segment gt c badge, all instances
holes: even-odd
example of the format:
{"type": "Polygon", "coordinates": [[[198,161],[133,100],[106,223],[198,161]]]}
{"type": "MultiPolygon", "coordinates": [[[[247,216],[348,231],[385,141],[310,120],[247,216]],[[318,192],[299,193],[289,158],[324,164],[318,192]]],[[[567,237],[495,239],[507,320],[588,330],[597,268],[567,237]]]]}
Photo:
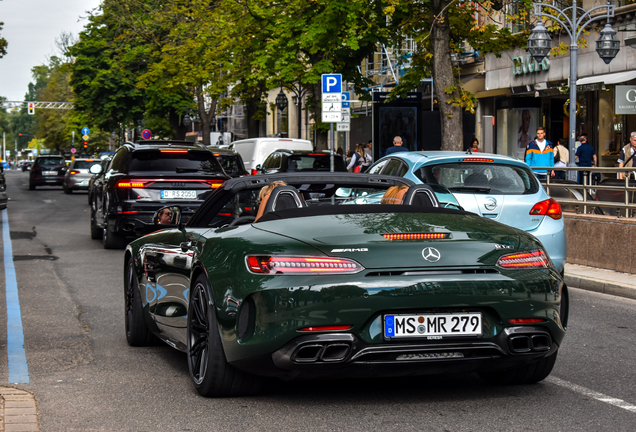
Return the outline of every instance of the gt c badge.
{"type": "Polygon", "coordinates": [[[429,262],[436,262],[440,260],[441,256],[440,252],[436,249],[431,247],[426,247],[428,248],[423,249],[422,254],[423,258],[429,262]]]}

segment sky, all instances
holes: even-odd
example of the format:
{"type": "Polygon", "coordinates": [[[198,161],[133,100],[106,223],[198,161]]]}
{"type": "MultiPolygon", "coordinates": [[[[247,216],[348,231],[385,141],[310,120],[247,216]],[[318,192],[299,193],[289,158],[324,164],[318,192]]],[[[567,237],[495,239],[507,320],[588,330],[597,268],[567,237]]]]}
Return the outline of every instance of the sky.
{"type": "Polygon", "coordinates": [[[87,22],[86,18],[87,12],[99,6],[101,0],[0,0],[0,22],[5,22],[0,34],[8,43],[7,54],[0,59],[0,96],[4,96],[8,101],[23,101],[28,89],[28,85],[32,80],[31,69],[36,66],[48,63],[48,58],[52,55],[60,55],[55,42],[62,32],[71,32],[77,37],[87,22]]]}

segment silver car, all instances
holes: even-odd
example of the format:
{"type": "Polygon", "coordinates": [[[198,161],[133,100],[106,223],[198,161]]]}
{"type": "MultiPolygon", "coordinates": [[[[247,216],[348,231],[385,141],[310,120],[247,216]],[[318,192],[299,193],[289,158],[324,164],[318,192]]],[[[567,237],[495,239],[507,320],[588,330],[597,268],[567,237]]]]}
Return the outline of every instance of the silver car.
{"type": "Polygon", "coordinates": [[[73,159],[67,169],[63,184],[63,190],[65,193],[70,194],[75,190],[88,190],[89,186],[89,182],[92,176],[89,170],[91,166],[102,163],[100,159],[73,159]]]}

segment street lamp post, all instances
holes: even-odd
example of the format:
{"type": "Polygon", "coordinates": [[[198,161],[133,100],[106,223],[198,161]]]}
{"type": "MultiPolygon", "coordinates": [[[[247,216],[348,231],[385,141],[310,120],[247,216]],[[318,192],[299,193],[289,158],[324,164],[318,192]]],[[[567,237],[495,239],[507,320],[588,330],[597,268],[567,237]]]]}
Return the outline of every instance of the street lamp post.
{"type": "MultiPolygon", "coordinates": [[[[573,0],[572,6],[564,9],[560,9],[550,4],[540,3],[533,3],[534,13],[537,17],[544,17],[558,22],[570,37],[570,77],[569,88],[570,92],[569,109],[569,138],[570,160],[569,166],[574,166],[576,133],[577,61],[578,46],[577,41],[585,27],[591,23],[603,19],[607,19],[607,23],[596,43],[596,51],[607,65],[615,57],[620,48],[620,42],[616,36],[616,33],[609,24],[609,19],[614,16],[615,5],[601,5],[588,10],[578,7],[576,0],[573,0]],[[592,12],[605,10],[606,14],[597,15],[593,17],[592,12]],[[580,18],[577,19],[577,13],[581,13],[580,18]]],[[[533,30],[528,40],[528,50],[534,59],[540,63],[548,54],[551,49],[552,42],[547,29],[540,22],[533,30]]],[[[571,180],[576,174],[572,171],[569,175],[571,180]]]]}

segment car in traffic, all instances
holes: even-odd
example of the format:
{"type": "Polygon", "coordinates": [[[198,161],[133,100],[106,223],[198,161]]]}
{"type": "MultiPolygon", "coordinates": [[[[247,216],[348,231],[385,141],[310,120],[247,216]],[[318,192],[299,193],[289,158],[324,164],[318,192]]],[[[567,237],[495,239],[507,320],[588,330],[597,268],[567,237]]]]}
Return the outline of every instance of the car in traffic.
{"type": "Polygon", "coordinates": [[[89,169],[94,165],[102,163],[100,159],[73,159],[70,163],[66,172],[63,184],[62,186],[64,193],[70,194],[75,190],[88,190],[90,180],[93,174],[90,173],[89,169]]]}
{"type": "Polygon", "coordinates": [[[158,339],[184,352],[191,381],[200,395],[211,397],[235,396],[257,392],[262,378],[301,379],[402,376],[476,371],[486,382],[514,384],[534,383],[550,375],[564,337],[568,316],[568,290],[541,243],[529,233],[469,212],[441,207],[429,185],[417,185],[405,178],[368,174],[311,172],[250,176],[230,180],[214,191],[186,223],[180,218],[184,207],[170,204],[154,214],[155,231],[128,244],[124,256],[125,331],[129,346],[152,345],[158,339]]]}
{"type": "Polygon", "coordinates": [[[0,168],[0,210],[6,209],[7,208],[8,200],[7,190],[6,177],[4,172],[4,168],[0,168]]]}
{"type": "Polygon", "coordinates": [[[301,150],[313,151],[313,145],[311,141],[299,139],[268,137],[261,137],[235,141],[228,147],[242,156],[246,170],[252,175],[259,173],[256,167],[263,164],[264,161],[270,154],[278,149],[301,150]]]}
{"type": "Polygon", "coordinates": [[[20,168],[22,172],[28,171],[30,170],[33,162],[31,161],[20,161],[18,164],[18,168],[20,168]]]}
{"type": "MultiPolygon", "coordinates": [[[[298,172],[325,171],[329,172],[331,168],[331,157],[329,153],[321,152],[323,153],[304,150],[298,150],[278,149],[269,155],[265,160],[262,165],[257,165],[256,170],[260,173],[272,174],[282,172],[298,172]]],[[[334,153],[334,172],[347,172],[346,166],[343,159],[338,155],[334,153]]]]}
{"type": "MultiPolygon", "coordinates": [[[[152,221],[153,214],[158,208],[171,203],[182,205],[184,218],[190,217],[213,190],[221,186],[229,177],[223,170],[214,156],[203,146],[191,142],[181,141],[148,140],[141,142],[123,144],[115,153],[100,181],[95,183],[92,190],[90,232],[93,239],[101,238],[105,249],[124,248],[128,238],[140,236],[156,229],[152,221]]],[[[90,170],[91,174],[101,174],[102,164],[94,164],[90,170]]]]}
{"type": "Polygon", "coordinates": [[[452,193],[462,208],[482,216],[523,230],[538,238],[545,247],[558,270],[563,273],[567,252],[564,220],[560,204],[548,195],[527,164],[508,156],[491,154],[439,151],[419,151],[417,152],[398,152],[382,158],[371,165],[367,171],[370,173],[400,176],[420,184],[441,185],[452,193]]]}
{"type": "Polygon", "coordinates": [[[237,152],[225,148],[221,148],[213,146],[207,146],[208,150],[212,152],[223,169],[226,174],[231,177],[240,177],[249,174],[245,168],[242,158],[237,152]]]}
{"type": "Polygon", "coordinates": [[[89,180],[88,193],[87,197],[89,206],[92,204],[93,195],[93,191],[97,188],[101,188],[104,180],[104,176],[108,170],[108,167],[113,157],[106,156],[100,160],[100,168],[98,169],[92,167],[88,170],[91,175],[89,180]]]}
{"type": "Polygon", "coordinates": [[[37,186],[61,186],[63,183],[67,168],[66,161],[62,156],[54,155],[42,155],[37,157],[36,157],[30,171],[29,178],[29,190],[35,190],[37,186]]]}

